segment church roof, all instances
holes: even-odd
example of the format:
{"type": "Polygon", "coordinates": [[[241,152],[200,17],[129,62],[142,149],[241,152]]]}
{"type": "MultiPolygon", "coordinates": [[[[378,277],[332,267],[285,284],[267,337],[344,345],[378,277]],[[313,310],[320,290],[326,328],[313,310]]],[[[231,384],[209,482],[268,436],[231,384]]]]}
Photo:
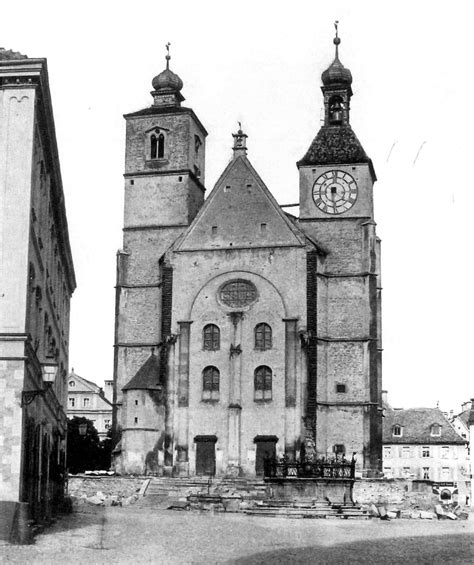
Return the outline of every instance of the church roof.
{"type": "Polygon", "coordinates": [[[304,157],[297,163],[298,167],[308,165],[351,164],[368,163],[372,167],[371,159],[368,157],[356,135],[349,124],[343,125],[328,125],[321,128],[311,144],[304,157]]]}
{"type": "Polygon", "coordinates": [[[281,247],[304,247],[307,243],[307,238],[300,228],[287,217],[245,155],[239,155],[233,158],[218,180],[214,188],[191,225],[174,246],[174,251],[193,251],[199,249],[225,249],[281,247]],[[210,227],[215,225],[215,234],[209,238],[210,227]],[[261,234],[261,229],[265,229],[265,233],[261,234]]]}
{"type": "Polygon", "coordinates": [[[384,411],[383,426],[383,444],[463,444],[467,443],[455,430],[443,414],[439,408],[412,408],[410,409],[393,409],[384,411]],[[397,425],[402,427],[402,435],[393,437],[392,428],[397,425]],[[440,435],[435,436],[430,432],[433,425],[440,425],[440,435]]]}
{"type": "Polygon", "coordinates": [[[137,390],[141,389],[150,390],[157,390],[161,388],[160,377],[161,365],[159,357],[153,353],[152,353],[135,375],[122,389],[123,391],[130,390],[137,390]]]}

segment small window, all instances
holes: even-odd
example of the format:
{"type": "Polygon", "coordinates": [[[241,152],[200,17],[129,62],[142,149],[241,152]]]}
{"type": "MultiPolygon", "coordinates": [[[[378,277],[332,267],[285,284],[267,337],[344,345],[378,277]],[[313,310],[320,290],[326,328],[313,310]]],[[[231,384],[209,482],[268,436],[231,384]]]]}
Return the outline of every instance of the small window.
{"type": "Polygon", "coordinates": [[[438,437],[441,435],[441,426],[438,424],[433,424],[431,427],[431,436],[438,437]]]}
{"type": "Polygon", "coordinates": [[[423,479],[428,480],[430,479],[430,471],[429,467],[423,467],[423,471],[422,476],[423,479]]]}
{"type": "Polygon", "coordinates": [[[138,417],[135,417],[134,419],[134,423],[137,424],[138,422],[138,417]]]}
{"type": "Polygon", "coordinates": [[[337,385],[336,383],[336,392],[339,393],[346,393],[346,386],[347,385],[338,383],[337,385]]]}
{"type": "Polygon", "coordinates": [[[75,398],[69,398],[69,407],[73,408],[74,406],[75,408],[75,398]]]}
{"type": "Polygon", "coordinates": [[[402,451],[402,456],[405,458],[409,458],[411,454],[410,446],[403,446],[402,451]]]}
{"type": "Polygon", "coordinates": [[[69,387],[72,388],[76,386],[76,385],[75,381],[71,380],[70,382],[69,380],[69,387]]]}
{"type": "Polygon", "coordinates": [[[395,425],[392,429],[392,435],[395,437],[402,437],[402,427],[399,425],[395,425]]]}
{"type": "Polygon", "coordinates": [[[195,146],[195,155],[197,156],[199,152],[199,150],[202,144],[202,142],[198,135],[196,135],[194,136],[195,146]]]}
{"type": "Polygon", "coordinates": [[[220,332],[219,327],[213,324],[209,324],[204,327],[203,332],[203,349],[209,351],[216,351],[220,349],[220,332]]]}
{"type": "Polygon", "coordinates": [[[135,400],[135,405],[138,406],[138,400],[135,400]]]}
{"type": "Polygon", "coordinates": [[[383,457],[386,458],[390,458],[392,457],[392,453],[391,446],[384,446],[383,451],[383,457]]]}
{"type": "Polygon", "coordinates": [[[219,400],[220,376],[219,370],[213,366],[209,366],[204,369],[202,374],[203,380],[203,390],[202,401],[215,401],[219,400]]]}
{"type": "Polygon", "coordinates": [[[90,398],[85,397],[83,400],[83,406],[85,407],[89,407],[90,405],[90,398]]]}
{"type": "Polygon", "coordinates": [[[427,445],[426,447],[422,447],[422,457],[426,458],[430,457],[430,449],[427,445]]]}
{"type": "Polygon", "coordinates": [[[201,175],[201,170],[200,172],[199,166],[198,168],[195,164],[194,166],[194,172],[195,176],[199,179],[201,175]]]}
{"type": "Polygon", "coordinates": [[[266,366],[260,366],[255,370],[254,377],[254,392],[255,394],[254,399],[257,401],[268,400],[272,400],[272,372],[270,368],[266,366]]]}
{"type": "Polygon", "coordinates": [[[130,185],[134,185],[134,181],[132,178],[130,181],[130,185]]]}
{"type": "Polygon", "coordinates": [[[444,458],[448,458],[449,456],[449,446],[443,446],[441,449],[441,457],[444,458]]]}
{"type": "Polygon", "coordinates": [[[335,444],[333,447],[333,451],[337,457],[337,455],[344,455],[345,453],[345,446],[342,444],[335,444]]]}
{"type": "Polygon", "coordinates": [[[260,231],[262,234],[266,234],[267,230],[267,224],[265,223],[261,223],[260,226],[260,231]]]}
{"type": "Polygon", "coordinates": [[[216,226],[212,226],[211,229],[211,234],[212,236],[216,236],[218,231],[218,227],[216,226]]]}
{"type": "Polygon", "coordinates": [[[104,426],[106,430],[110,429],[111,425],[110,424],[110,419],[105,419],[104,422],[104,426]]]}
{"type": "Polygon", "coordinates": [[[255,349],[263,351],[263,350],[267,350],[272,348],[272,330],[270,326],[265,323],[259,323],[255,328],[255,349]]]}

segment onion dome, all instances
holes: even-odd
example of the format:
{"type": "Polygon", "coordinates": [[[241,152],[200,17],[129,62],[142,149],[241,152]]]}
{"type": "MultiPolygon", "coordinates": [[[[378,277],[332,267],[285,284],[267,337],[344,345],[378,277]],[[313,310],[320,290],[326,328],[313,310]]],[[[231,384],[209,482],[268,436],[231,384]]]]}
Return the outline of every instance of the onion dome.
{"type": "Polygon", "coordinates": [[[179,76],[173,72],[167,67],[166,69],[152,79],[152,85],[155,91],[163,90],[164,89],[176,91],[180,91],[183,87],[183,82],[179,76]]]}
{"type": "Polygon", "coordinates": [[[336,29],[336,36],[333,41],[336,47],[336,53],[335,58],[331,65],[323,72],[321,78],[324,86],[341,85],[352,85],[352,76],[350,70],[345,68],[340,61],[338,55],[338,47],[341,41],[337,34],[337,27],[336,29]]]}
{"type": "Polygon", "coordinates": [[[152,79],[152,85],[155,91],[159,91],[166,90],[170,91],[179,92],[183,87],[183,82],[179,76],[169,69],[169,62],[170,58],[169,51],[169,42],[166,47],[168,51],[166,57],[166,69],[152,79]]]}

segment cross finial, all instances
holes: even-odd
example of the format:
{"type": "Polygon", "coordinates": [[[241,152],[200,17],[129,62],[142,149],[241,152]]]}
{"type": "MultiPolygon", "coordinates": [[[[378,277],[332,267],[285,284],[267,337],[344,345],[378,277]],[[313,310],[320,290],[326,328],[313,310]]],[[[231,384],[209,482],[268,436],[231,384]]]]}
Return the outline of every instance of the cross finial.
{"type": "Polygon", "coordinates": [[[338,47],[341,42],[341,41],[338,35],[338,26],[339,22],[337,19],[334,23],[335,31],[335,37],[333,41],[336,47],[335,46],[336,54],[335,52],[336,60],[338,57],[338,47]]]}
{"type": "Polygon", "coordinates": [[[169,61],[171,57],[170,58],[169,49],[171,45],[169,41],[165,46],[167,51],[166,60],[166,68],[168,71],[169,67],[169,61]]]}

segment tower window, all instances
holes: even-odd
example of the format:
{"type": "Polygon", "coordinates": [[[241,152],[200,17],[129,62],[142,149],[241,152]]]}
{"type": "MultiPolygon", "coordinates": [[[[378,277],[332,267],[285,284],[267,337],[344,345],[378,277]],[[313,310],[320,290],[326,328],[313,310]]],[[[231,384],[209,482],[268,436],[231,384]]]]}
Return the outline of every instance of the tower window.
{"type": "Polygon", "coordinates": [[[219,400],[220,376],[219,370],[213,366],[209,366],[204,369],[202,374],[203,380],[203,388],[202,401],[215,401],[219,400]]]}
{"type": "Polygon", "coordinates": [[[343,117],[344,107],[342,98],[339,96],[334,96],[329,102],[329,118],[330,124],[339,124],[343,122],[343,117]]]}
{"type": "Polygon", "coordinates": [[[130,185],[134,185],[134,180],[132,180],[134,179],[130,180],[130,185]]]}
{"type": "Polygon", "coordinates": [[[165,141],[164,135],[161,132],[158,137],[158,157],[159,159],[164,157],[165,141]]]}
{"type": "Polygon", "coordinates": [[[211,228],[211,232],[212,236],[216,236],[217,234],[218,229],[217,226],[212,226],[211,228]]]}
{"type": "Polygon", "coordinates": [[[220,349],[220,332],[219,327],[213,324],[209,324],[204,327],[203,332],[203,349],[210,351],[216,351],[220,349]]]}
{"type": "Polygon", "coordinates": [[[196,135],[194,136],[195,146],[195,153],[197,157],[200,148],[202,144],[202,142],[198,135],[196,135]]]}
{"type": "Polygon", "coordinates": [[[267,231],[267,224],[265,223],[261,223],[260,226],[260,230],[262,234],[265,234],[267,231]]]}
{"type": "Polygon", "coordinates": [[[138,400],[135,400],[135,404],[137,407],[138,403],[138,400]]]}
{"type": "Polygon", "coordinates": [[[267,366],[260,366],[255,370],[254,377],[254,401],[271,400],[272,398],[272,370],[267,366]]]}
{"type": "Polygon", "coordinates": [[[339,393],[346,393],[346,386],[347,385],[338,383],[337,385],[336,383],[336,392],[339,393]]]}
{"type": "Polygon", "coordinates": [[[138,422],[138,417],[135,417],[134,419],[134,423],[137,424],[138,422]]]}
{"type": "Polygon", "coordinates": [[[151,159],[156,159],[157,157],[157,151],[158,143],[157,138],[155,134],[152,134],[150,138],[150,155],[151,159]]]}
{"type": "Polygon", "coordinates": [[[267,350],[272,348],[272,330],[270,326],[265,323],[259,323],[255,328],[255,349],[263,351],[263,350],[267,350]]]}

